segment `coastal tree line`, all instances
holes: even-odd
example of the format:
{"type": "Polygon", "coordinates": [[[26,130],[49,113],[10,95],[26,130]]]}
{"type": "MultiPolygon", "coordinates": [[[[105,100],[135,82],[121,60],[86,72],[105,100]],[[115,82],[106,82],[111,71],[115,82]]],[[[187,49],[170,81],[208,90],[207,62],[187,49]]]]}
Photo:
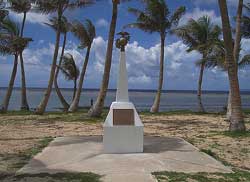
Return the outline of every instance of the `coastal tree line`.
{"type": "MultiPolygon", "coordinates": [[[[65,11],[93,6],[99,1],[91,0],[6,0],[8,1],[0,0],[0,53],[3,55],[12,55],[14,59],[12,72],[7,91],[0,110],[3,113],[7,112],[9,102],[12,92],[15,80],[18,64],[20,64],[21,72],[21,110],[29,110],[29,106],[26,94],[26,89],[25,68],[23,55],[23,51],[28,47],[30,42],[33,41],[31,37],[25,37],[25,25],[29,10],[39,13],[53,15],[49,23],[45,23],[54,30],[56,38],[49,79],[47,88],[41,101],[35,110],[35,114],[42,114],[45,112],[53,86],[56,92],[65,112],[76,112],[78,108],[91,49],[92,42],[96,36],[95,27],[89,18],[81,22],[77,20],[69,21],[65,15],[65,11]],[[73,56],[65,51],[69,32],[72,33],[80,42],[79,48],[86,49],[85,59],[81,71],[77,66],[73,56]],[[66,79],[74,81],[73,98],[70,104],[68,103],[61,92],[58,83],[58,76],[60,72],[64,75],[66,79]],[[9,11],[24,15],[21,25],[10,18],[9,11]],[[62,49],[59,53],[60,37],[63,37],[62,49]]],[[[127,11],[136,17],[136,21],[124,26],[123,29],[136,28],[149,33],[157,32],[160,37],[160,52],[158,86],[154,101],[149,112],[155,113],[159,112],[162,88],[164,81],[164,61],[168,61],[164,57],[165,40],[168,38],[168,35],[173,34],[180,38],[188,47],[187,52],[198,51],[201,55],[201,59],[196,61],[196,65],[200,67],[197,90],[197,101],[200,112],[206,112],[202,102],[202,88],[203,76],[205,69],[217,67],[228,73],[229,87],[229,93],[227,110],[227,117],[230,122],[230,131],[241,131],[246,129],[242,112],[240,90],[238,76],[238,69],[250,64],[250,55],[240,56],[242,38],[250,38],[250,18],[243,14],[243,9],[250,10],[250,4],[246,3],[244,5],[244,0],[238,0],[238,5],[235,23],[235,27],[231,26],[226,0],[218,0],[218,4],[221,14],[222,27],[211,22],[210,16],[202,16],[197,20],[191,19],[184,25],[179,26],[179,21],[187,9],[183,6],[178,7],[175,11],[171,12],[165,0],[144,0],[139,2],[143,4],[142,9],[130,8],[127,11]]],[[[118,7],[120,3],[127,2],[120,0],[112,0],[112,16],[109,29],[108,39],[103,76],[98,97],[88,113],[92,117],[98,117],[102,113],[108,88],[110,72],[112,61],[112,53],[118,15],[118,7]]]]}

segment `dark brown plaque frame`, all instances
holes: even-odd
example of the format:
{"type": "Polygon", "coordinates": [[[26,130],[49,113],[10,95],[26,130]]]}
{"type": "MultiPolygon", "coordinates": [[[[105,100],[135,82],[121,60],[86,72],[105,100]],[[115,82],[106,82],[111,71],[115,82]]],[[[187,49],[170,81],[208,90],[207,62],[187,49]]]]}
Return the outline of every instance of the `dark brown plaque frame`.
{"type": "Polygon", "coordinates": [[[113,125],[134,125],[134,110],[132,109],[113,109],[113,125]]]}

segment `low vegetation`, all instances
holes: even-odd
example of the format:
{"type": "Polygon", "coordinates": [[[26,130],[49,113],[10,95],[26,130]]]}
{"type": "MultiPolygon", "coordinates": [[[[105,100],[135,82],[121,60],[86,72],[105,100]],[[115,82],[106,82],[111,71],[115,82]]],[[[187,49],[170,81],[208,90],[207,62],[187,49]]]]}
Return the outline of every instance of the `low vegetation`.
{"type": "MultiPolygon", "coordinates": [[[[202,173],[194,174],[172,173],[168,172],[154,173],[159,181],[185,181],[185,180],[202,182],[216,179],[215,182],[221,179],[221,182],[228,181],[241,181],[245,182],[249,181],[250,159],[250,137],[249,133],[250,123],[250,116],[248,112],[245,112],[245,119],[248,132],[228,132],[227,128],[229,124],[223,113],[194,113],[191,111],[173,111],[156,114],[151,114],[147,112],[139,113],[145,126],[144,130],[146,135],[172,137],[174,136],[183,138],[197,147],[202,151],[222,162],[225,165],[232,167],[236,173],[230,174],[210,174],[202,173]]],[[[42,150],[55,137],[84,135],[82,136],[102,135],[102,124],[107,114],[107,109],[104,113],[101,118],[92,118],[87,115],[87,109],[83,109],[73,114],[71,113],[50,112],[43,115],[35,115],[29,112],[13,112],[0,115],[0,175],[2,179],[17,179],[14,175],[17,170],[27,163],[30,158],[42,150]]],[[[53,176],[43,174],[46,178],[42,176],[32,176],[41,180],[67,181],[67,177],[59,179],[53,176]]],[[[75,175],[75,181],[87,181],[89,177],[83,177],[84,180],[78,176],[84,176],[85,174],[64,174],[67,175],[75,175]]],[[[23,176],[18,179],[27,180],[27,176],[23,176]]],[[[99,178],[96,176],[96,180],[99,178]]],[[[94,178],[90,180],[94,181],[94,178]]]]}
{"type": "Polygon", "coordinates": [[[246,182],[250,181],[250,173],[245,171],[236,170],[235,173],[226,174],[220,173],[203,173],[189,174],[185,173],[169,172],[157,172],[153,173],[159,182],[246,182]]]}

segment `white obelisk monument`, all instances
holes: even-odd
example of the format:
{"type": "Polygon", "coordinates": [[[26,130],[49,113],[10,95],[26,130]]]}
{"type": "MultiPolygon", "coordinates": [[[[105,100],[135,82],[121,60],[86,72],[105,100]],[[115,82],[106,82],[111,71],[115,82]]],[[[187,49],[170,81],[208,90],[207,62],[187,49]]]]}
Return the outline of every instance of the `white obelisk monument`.
{"type": "Polygon", "coordinates": [[[117,48],[121,49],[120,56],[120,61],[118,77],[117,84],[116,101],[112,103],[107,117],[104,124],[104,134],[103,138],[104,150],[105,153],[136,153],[143,152],[143,125],[133,103],[129,102],[128,89],[128,81],[126,64],[125,51],[125,47],[129,40],[129,34],[126,32],[120,32],[121,38],[117,39],[116,44],[117,48]]]}

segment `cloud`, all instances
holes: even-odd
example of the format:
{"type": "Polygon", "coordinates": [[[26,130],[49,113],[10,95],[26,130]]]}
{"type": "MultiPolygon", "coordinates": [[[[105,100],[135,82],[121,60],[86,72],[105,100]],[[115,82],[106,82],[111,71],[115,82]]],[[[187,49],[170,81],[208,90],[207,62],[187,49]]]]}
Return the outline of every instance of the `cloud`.
{"type": "Polygon", "coordinates": [[[96,26],[100,28],[101,27],[106,27],[104,28],[108,27],[109,24],[108,21],[102,18],[100,19],[96,22],[96,26]]]}
{"type": "Polygon", "coordinates": [[[206,15],[210,17],[212,22],[215,24],[220,25],[221,25],[221,17],[216,15],[215,11],[213,10],[202,10],[199,8],[194,8],[192,12],[189,12],[184,15],[181,19],[179,25],[183,25],[187,23],[190,19],[192,19],[196,20],[203,16],[207,16],[206,15]]]}
{"type": "MultiPolygon", "coordinates": [[[[218,0],[193,0],[194,4],[197,5],[205,5],[203,4],[207,5],[211,5],[218,4],[218,0]]],[[[235,6],[236,7],[238,3],[238,1],[236,0],[227,0],[228,5],[231,6],[235,6]]]]}
{"type": "MultiPolygon", "coordinates": [[[[49,21],[50,16],[48,15],[32,12],[28,12],[27,15],[26,22],[29,23],[34,24],[38,24],[43,26],[47,26],[43,23],[48,23],[49,21]]],[[[10,16],[16,20],[17,21],[21,22],[23,19],[23,14],[18,14],[11,11],[10,12],[10,16]]]]}
{"type": "Polygon", "coordinates": [[[35,49],[31,49],[29,48],[24,50],[23,54],[24,58],[24,62],[27,64],[34,65],[40,65],[49,64],[49,63],[51,60],[50,59],[52,56],[54,52],[54,44],[49,43],[48,46],[35,49]]]}
{"type": "MultiPolygon", "coordinates": [[[[165,45],[165,58],[164,89],[196,89],[199,73],[199,68],[195,64],[196,61],[202,57],[199,53],[194,51],[189,53],[186,52],[187,46],[182,41],[178,41],[165,45]]],[[[148,48],[142,46],[137,42],[135,41],[128,44],[126,48],[126,55],[128,74],[129,88],[152,89],[157,89],[159,70],[160,48],[160,44],[156,44],[148,48]]],[[[27,80],[29,86],[37,86],[39,81],[40,87],[46,87],[49,78],[50,68],[54,51],[54,44],[48,43],[37,43],[42,47],[36,48],[30,48],[24,51],[24,55],[27,74],[27,80]]],[[[92,47],[88,66],[84,83],[84,88],[99,88],[102,79],[105,62],[105,58],[107,43],[108,41],[99,36],[94,39],[92,47]]],[[[228,84],[227,73],[217,68],[205,70],[203,89],[227,89],[228,84]]],[[[85,56],[85,50],[79,50],[76,43],[69,41],[64,52],[72,54],[77,64],[81,70],[85,56]]],[[[113,57],[111,71],[109,88],[116,88],[116,81],[119,65],[119,57],[120,53],[118,49],[114,47],[113,50],[113,57]]],[[[0,70],[0,83],[3,87],[7,85],[7,74],[8,76],[12,67],[12,62],[10,61],[3,66],[1,63],[0,70]]],[[[59,74],[59,82],[62,87],[71,87],[73,83],[65,80],[62,74],[59,74]]],[[[246,80],[249,75],[249,71],[242,70],[239,73],[241,80],[246,80]]],[[[245,51],[249,51],[248,45],[250,40],[244,39],[242,42],[245,51]]],[[[20,85],[20,79],[17,79],[16,85],[20,85]]],[[[61,46],[59,52],[61,51],[61,46]]]]}

